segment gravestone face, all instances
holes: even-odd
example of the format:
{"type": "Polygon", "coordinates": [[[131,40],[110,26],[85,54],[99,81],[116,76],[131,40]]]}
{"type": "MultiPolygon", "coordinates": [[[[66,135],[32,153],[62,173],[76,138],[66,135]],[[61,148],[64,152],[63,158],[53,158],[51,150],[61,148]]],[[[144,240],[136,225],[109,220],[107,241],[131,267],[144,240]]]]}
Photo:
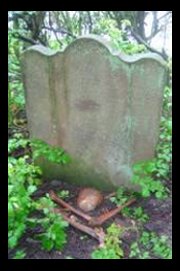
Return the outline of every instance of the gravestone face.
{"type": "Polygon", "coordinates": [[[114,54],[111,49],[97,37],[81,37],[68,46],[63,52],[55,52],[41,46],[34,46],[25,51],[22,58],[24,82],[26,93],[26,99],[28,123],[31,137],[41,139],[52,145],[60,146],[71,155],[72,161],[67,165],[53,164],[41,158],[38,162],[42,167],[46,178],[59,178],[65,180],[98,187],[103,189],[117,187],[123,185],[131,187],[130,179],[132,175],[131,167],[134,162],[153,158],[158,137],[163,95],[166,73],[163,61],[160,57],[154,54],[148,54],[136,56],[129,56],[114,54]]]}

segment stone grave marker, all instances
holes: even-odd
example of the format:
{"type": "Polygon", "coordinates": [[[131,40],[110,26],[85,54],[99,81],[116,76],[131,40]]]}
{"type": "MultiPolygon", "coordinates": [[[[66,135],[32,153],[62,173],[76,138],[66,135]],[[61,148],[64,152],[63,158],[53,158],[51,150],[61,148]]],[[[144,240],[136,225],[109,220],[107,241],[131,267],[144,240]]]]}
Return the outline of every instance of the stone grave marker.
{"type": "Polygon", "coordinates": [[[108,45],[98,37],[92,36],[86,36],[75,40],[62,52],[56,52],[42,46],[32,46],[23,53],[22,60],[22,68],[26,97],[26,106],[29,130],[31,138],[39,138],[52,145],[59,146],[69,153],[72,159],[70,163],[66,165],[53,164],[41,158],[38,162],[42,167],[45,178],[52,179],[56,178],[82,184],[88,186],[95,186],[102,189],[109,189],[123,185],[131,188],[132,164],[139,161],[153,158],[158,138],[163,96],[163,91],[166,81],[166,69],[163,61],[158,55],[150,53],[130,56],[114,53],[108,45]]]}

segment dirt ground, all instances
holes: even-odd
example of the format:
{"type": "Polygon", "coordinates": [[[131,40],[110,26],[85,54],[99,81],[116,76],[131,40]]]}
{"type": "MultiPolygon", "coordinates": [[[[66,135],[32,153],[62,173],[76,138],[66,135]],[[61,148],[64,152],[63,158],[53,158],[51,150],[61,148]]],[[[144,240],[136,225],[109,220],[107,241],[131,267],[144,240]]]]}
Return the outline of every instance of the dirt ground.
{"type": "MultiPolygon", "coordinates": [[[[83,233],[76,229],[71,226],[69,226],[67,230],[67,237],[68,235],[67,243],[62,251],[54,251],[48,252],[41,249],[39,241],[38,241],[33,238],[34,234],[40,230],[38,227],[34,230],[28,229],[20,241],[19,245],[17,249],[23,249],[26,253],[26,259],[68,259],[68,257],[72,257],[74,259],[91,259],[91,254],[94,249],[98,247],[98,241],[83,233]]],[[[141,199],[137,200],[137,202],[132,205],[135,207],[143,207],[145,212],[149,215],[150,219],[147,223],[143,225],[144,230],[154,231],[159,235],[165,234],[169,237],[169,245],[172,246],[172,212],[171,181],[168,181],[167,185],[169,186],[170,192],[170,196],[165,200],[158,200],[152,197],[147,199],[141,199]]],[[[50,182],[45,182],[35,193],[34,197],[36,198],[40,197],[44,195],[51,189],[55,191],[65,190],[69,190],[69,196],[66,201],[76,207],[76,198],[81,188],[80,186],[69,184],[58,180],[54,180],[50,182]]],[[[137,237],[135,232],[127,232],[123,237],[122,241],[123,241],[122,245],[124,250],[125,257],[124,258],[128,259],[129,251],[129,246],[137,237]]],[[[129,218],[124,218],[120,213],[111,219],[102,226],[105,230],[112,222],[124,224],[125,226],[129,226],[131,222],[129,218]]],[[[88,214],[93,215],[98,215],[108,209],[109,210],[115,207],[115,204],[109,200],[105,200],[101,206],[88,214]]],[[[14,248],[13,250],[9,250],[9,259],[13,257],[15,250],[14,248]]],[[[151,259],[158,258],[153,256],[151,259]]]]}

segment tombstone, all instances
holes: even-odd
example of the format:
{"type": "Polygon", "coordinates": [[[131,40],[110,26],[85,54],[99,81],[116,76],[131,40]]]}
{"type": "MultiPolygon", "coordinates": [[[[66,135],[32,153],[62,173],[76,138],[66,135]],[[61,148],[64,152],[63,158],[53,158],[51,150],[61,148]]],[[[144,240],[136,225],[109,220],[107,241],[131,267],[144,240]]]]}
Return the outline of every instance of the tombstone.
{"type": "Polygon", "coordinates": [[[53,164],[42,158],[37,161],[43,170],[44,177],[48,179],[54,178],[108,190],[122,185],[131,188],[132,166],[136,162],[153,158],[158,138],[163,96],[163,91],[166,81],[166,71],[164,62],[158,55],[150,53],[130,56],[114,53],[108,45],[98,37],[87,36],[76,39],[62,52],[56,52],[42,46],[32,46],[23,53],[22,60],[22,67],[26,98],[28,124],[31,138],[39,138],[52,145],[60,146],[71,155],[71,162],[66,165],[53,164]]]}

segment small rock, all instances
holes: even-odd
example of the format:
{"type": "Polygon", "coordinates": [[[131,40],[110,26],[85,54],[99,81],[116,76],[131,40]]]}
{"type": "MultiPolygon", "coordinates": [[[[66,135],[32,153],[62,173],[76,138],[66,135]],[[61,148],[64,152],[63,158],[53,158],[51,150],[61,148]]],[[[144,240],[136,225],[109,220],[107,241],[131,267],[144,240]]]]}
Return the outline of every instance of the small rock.
{"type": "Polygon", "coordinates": [[[98,190],[91,188],[86,188],[81,190],[78,196],[77,203],[78,207],[84,211],[87,212],[94,210],[97,206],[101,204],[103,200],[103,195],[98,190]]]}
{"type": "Polygon", "coordinates": [[[39,243],[39,241],[38,240],[34,240],[34,239],[28,237],[26,240],[28,243],[35,244],[39,243]]]}
{"type": "Polygon", "coordinates": [[[55,187],[59,187],[60,185],[60,181],[58,180],[55,180],[51,181],[50,185],[55,187]]]}

